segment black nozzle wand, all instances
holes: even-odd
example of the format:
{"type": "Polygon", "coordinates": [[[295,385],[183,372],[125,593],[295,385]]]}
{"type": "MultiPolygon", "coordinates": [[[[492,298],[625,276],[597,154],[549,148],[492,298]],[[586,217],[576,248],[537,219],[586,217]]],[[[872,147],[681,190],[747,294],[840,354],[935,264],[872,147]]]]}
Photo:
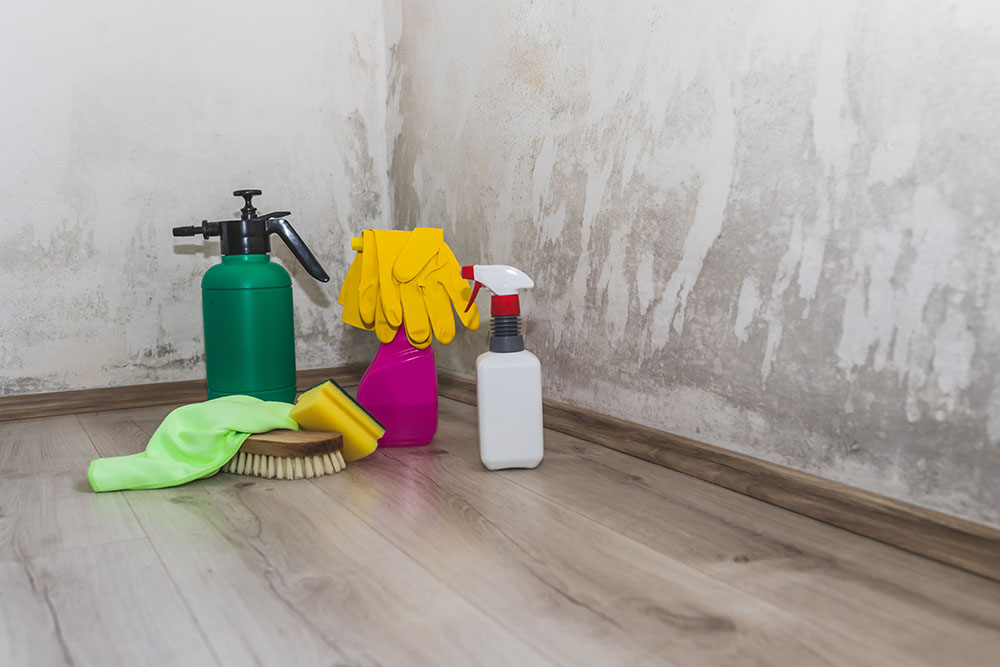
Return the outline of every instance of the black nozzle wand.
{"type": "Polygon", "coordinates": [[[211,222],[204,220],[201,225],[195,226],[183,226],[173,228],[172,233],[174,237],[189,237],[201,234],[207,239],[213,236],[218,236],[220,233],[219,226],[220,222],[211,222]]]}

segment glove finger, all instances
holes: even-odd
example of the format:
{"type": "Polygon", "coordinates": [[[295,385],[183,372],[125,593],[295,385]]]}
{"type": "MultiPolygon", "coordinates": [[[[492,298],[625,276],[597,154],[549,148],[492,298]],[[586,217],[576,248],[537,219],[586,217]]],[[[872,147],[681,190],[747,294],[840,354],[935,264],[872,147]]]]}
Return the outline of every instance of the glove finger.
{"type": "Polygon", "coordinates": [[[401,326],[403,317],[402,306],[400,294],[400,286],[391,279],[389,283],[382,283],[380,280],[379,291],[379,311],[375,317],[381,317],[392,329],[397,329],[401,326]]]}
{"type": "Polygon", "coordinates": [[[360,253],[354,259],[345,278],[337,303],[343,306],[342,321],[352,326],[360,328],[367,328],[361,318],[359,311],[359,290],[361,275],[361,267],[362,261],[360,253]]]}
{"type": "Polygon", "coordinates": [[[360,284],[360,276],[362,260],[361,254],[356,254],[350,266],[338,296],[337,303],[343,306],[353,294],[356,298],[360,284]]]}
{"type": "Polygon", "coordinates": [[[429,313],[433,313],[430,320],[434,335],[441,344],[449,344],[454,339],[456,330],[450,299],[444,287],[439,283],[434,283],[424,289],[424,299],[429,313]]]}
{"type": "Polygon", "coordinates": [[[369,329],[374,324],[379,281],[378,266],[378,254],[373,231],[369,229],[362,232],[363,248],[359,255],[362,261],[358,300],[359,304],[359,317],[369,329]]]}
{"type": "Polygon", "coordinates": [[[398,283],[394,279],[392,275],[392,268],[407,241],[409,232],[394,230],[377,230],[373,232],[378,248],[378,254],[379,262],[378,267],[379,289],[382,307],[387,322],[394,328],[398,328],[402,321],[402,308],[399,297],[398,283]]]}
{"type": "MultiPolygon", "coordinates": [[[[480,313],[477,305],[474,302],[467,312],[465,309],[465,305],[461,306],[457,312],[460,320],[466,328],[472,331],[478,330],[480,323],[480,313]]],[[[469,296],[471,296],[471,290],[469,290],[469,296]]]]}
{"type": "Polygon", "coordinates": [[[431,228],[421,227],[409,232],[407,240],[393,266],[393,277],[400,283],[411,281],[420,273],[422,269],[432,261],[437,254],[443,242],[443,230],[438,228],[431,228]]]}
{"type": "Polygon", "coordinates": [[[461,268],[453,253],[446,243],[442,243],[438,256],[438,267],[429,277],[429,282],[436,282],[443,286],[452,302],[460,320],[466,328],[475,331],[479,326],[479,310],[474,302],[467,312],[467,307],[472,295],[472,289],[466,280],[461,277],[461,268]]]}
{"type": "Polygon", "coordinates": [[[429,336],[429,338],[421,342],[413,341],[412,339],[408,339],[411,346],[417,349],[425,349],[430,346],[432,340],[429,336]]]}
{"type": "Polygon", "coordinates": [[[419,287],[413,283],[406,283],[400,286],[400,294],[404,315],[402,321],[411,344],[425,343],[429,342],[431,334],[431,321],[428,317],[428,312],[425,306],[423,295],[419,287]]]}
{"type": "Polygon", "coordinates": [[[374,329],[379,340],[383,343],[390,343],[395,337],[397,330],[389,325],[383,315],[383,311],[377,295],[376,300],[376,315],[374,323],[374,329]]]}

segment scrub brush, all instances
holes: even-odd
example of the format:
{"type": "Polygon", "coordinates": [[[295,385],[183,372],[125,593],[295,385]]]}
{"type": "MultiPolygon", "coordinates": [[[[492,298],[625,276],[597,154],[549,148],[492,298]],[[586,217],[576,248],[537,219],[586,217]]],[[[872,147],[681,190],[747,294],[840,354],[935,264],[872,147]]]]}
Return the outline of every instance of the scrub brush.
{"type": "Polygon", "coordinates": [[[220,470],[225,472],[272,479],[300,479],[317,477],[342,471],[346,465],[342,454],[343,440],[340,433],[330,432],[313,432],[286,430],[273,430],[268,433],[250,435],[234,456],[220,470]]]}

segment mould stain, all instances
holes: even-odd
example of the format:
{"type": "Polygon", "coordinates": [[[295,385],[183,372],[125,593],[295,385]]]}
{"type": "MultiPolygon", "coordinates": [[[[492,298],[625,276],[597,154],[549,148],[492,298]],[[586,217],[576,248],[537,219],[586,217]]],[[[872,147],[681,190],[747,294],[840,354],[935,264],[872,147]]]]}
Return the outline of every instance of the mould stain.
{"type": "MultiPolygon", "coordinates": [[[[627,16],[603,2],[569,14],[554,6],[531,5],[531,29],[517,13],[483,10],[460,25],[440,24],[425,7],[402,6],[401,31],[388,48],[392,113],[399,119],[391,150],[390,185],[395,225],[440,220],[461,261],[517,264],[536,279],[536,288],[524,297],[527,344],[542,360],[546,396],[658,427],[940,510],[1000,526],[1000,491],[983,480],[999,474],[1000,393],[993,378],[1000,369],[999,296],[1000,233],[986,222],[1000,210],[991,174],[973,169],[967,158],[981,146],[1000,164],[994,127],[976,109],[991,108],[977,74],[965,71],[954,82],[975,99],[966,101],[936,82],[956,77],[951,65],[975,57],[1000,58],[995,47],[955,26],[945,9],[924,5],[924,13],[902,17],[851,2],[798,12],[788,5],[729,7],[712,17],[681,6],[638,1],[627,16]],[[941,53],[931,64],[921,55],[925,47],[941,53]]],[[[486,337],[469,333],[439,353],[441,366],[468,375],[486,337]]],[[[458,8],[446,0],[437,10],[458,8]]]]}
{"type": "MultiPolygon", "coordinates": [[[[298,65],[282,68],[274,53],[244,54],[242,65],[260,73],[270,101],[246,105],[229,104],[246,92],[236,79],[207,82],[184,71],[168,87],[145,92],[145,82],[161,77],[153,60],[132,57],[129,68],[107,68],[101,44],[115,43],[126,57],[136,48],[147,54],[162,48],[157,36],[140,44],[126,21],[101,25],[101,39],[94,41],[93,26],[82,26],[69,39],[78,58],[72,68],[50,68],[45,59],[34,59],[6,84],[19,103],[2,113],[19,132],[6,148],[6,158],[21,167],[0,178],[10,222],[0,230],[0,276],[7,293],[0,319],[0,391],[5,395],[192,379],[204,376],[199,280],[219,256],[218,240],[173,240],[171,227],[209,219],[226,219],[237,206],[228,193],[240,187],[260,187],[265,193],[260,205],[293,210],[292,222],[335,280],[345,274],[350,257],[349,235],[367,226],[386,226],[388,193],[384,106],[385,61],[382,8],[379,3],[359,4],[348,11],[321,2],[292,17],[299,38],[282,47],[281,57],[298,65]]],[[[334,284],[313,288],[293,282],[297,317],[310,323],[311,337],[299,350],[299,367],[332,366],[370,350],[366,343],[333,327],[323,331],[311,323],[333,316],[334,284]]],[[[170,38],[175,53],[195,49],[205,67],[227,70],[227,52],[199,50],[205,42],[194,34],[170,38]]],[[[273,259],[291,268],[279,249],[273,259]]]]}

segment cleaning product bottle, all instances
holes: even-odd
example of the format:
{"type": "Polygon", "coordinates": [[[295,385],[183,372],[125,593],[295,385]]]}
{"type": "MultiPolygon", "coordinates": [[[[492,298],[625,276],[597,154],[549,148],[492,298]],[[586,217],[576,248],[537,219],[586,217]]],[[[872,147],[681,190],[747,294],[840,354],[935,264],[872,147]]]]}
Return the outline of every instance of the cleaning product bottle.
{"type": "Polygon", "coordinates": [[[533,281],[519,269],[502,265],[476,265],[462,267],[462,277],[476,282],[469,304],[470,308],[480,288],[484,286],[492,292],[490,350],[477,357],[477,395],[480,453],[483,464],[490,470],[537,467],[543,458],[543,431],[540,363],[536,356],[525,349],[521,328],[518,290],[534,287],[533,281]]]}
{"type": "MultiPolygon", "coordinates": [[[[379,446],[422,446],[430,443],[436,432],[438,421],[438,401],[435,356],[429,340],[432,312],[441,317],[440,309],[430,307],[426,294],[435,286],[434,273],[416,269],[419,264],[430,262],[425,268],[436,270],[441,266],[437,256],[443,243],[443,232],[423,228],[420,239],[415,239],[412,232],[392,230],[366,230],[361,237],[351,238],[351,247],[358,253],[345,280],[338,302],[345,307],[343,320],[353,326],[375,330],[381,343],[374,358],[361,379],[357,392],[357,402],[386,429],[378,441],[379,446]],[[410,338],[413,333],[403,321],[406,312],[413,314],[421,308],[427,337],[423,345],[413,343],[410,338]],[[394,282],[398,260],[409,265],[408,278],[414,283],[408,295],[418,298],[403,298],[394,282]],[[394,326],[387,319],[383,293],[393,298],[394,292],[399,319],[394,326]],[[367,317],[374,321],[367,326],[361,312],[361,293],[373,295],[367,317]],[[414,240],[426,241],[416,254],[422,260],[413,263],[414,240]]],[[[447,315],[452,318],[449,301],[447,315]]],[[[467,287],[455,274],[455,280],[467,287]]]]}
{"type": "Polygon", "coordinates": [[[409,343],[405,329],[401,326],[390,343],[382,343],[358,386],[357,401],[385,427],[385,432],[378,442],[379,446],[420,446],[429,444],[435,435],[438,423],[438,400],[436,367],[433,348],[418,349],[409,343]]]}
{"type": "Polygon", "coordinates": [[[207,271],[201,282],[204,326],[206,373],[209,399],[236,394],[250,395],[268,401],[294,402],[296,387],[296,373],[291,279],[286,270],[270,259],[270,234],[278,234],[311,276],[324,283],[330,278],[285,218],[291,213],[282,211],[258,215],[251,198],[261,194],[261,190],[237,190],[232,194],[245,200],[240,219],[215,222],[203,221],[200,226],[174,227],[172,236],[181,237],[203,234],[204,238],[221,235],[222,262],[207,271]]]}

